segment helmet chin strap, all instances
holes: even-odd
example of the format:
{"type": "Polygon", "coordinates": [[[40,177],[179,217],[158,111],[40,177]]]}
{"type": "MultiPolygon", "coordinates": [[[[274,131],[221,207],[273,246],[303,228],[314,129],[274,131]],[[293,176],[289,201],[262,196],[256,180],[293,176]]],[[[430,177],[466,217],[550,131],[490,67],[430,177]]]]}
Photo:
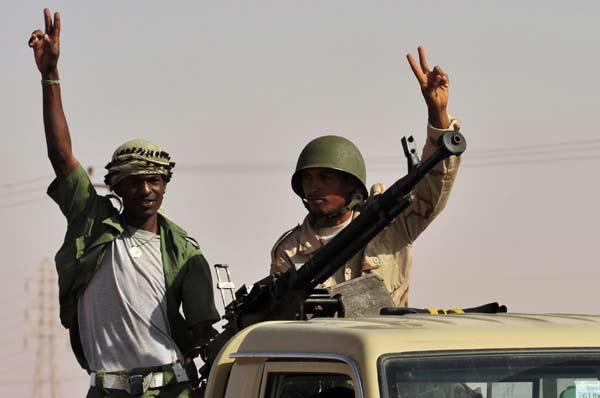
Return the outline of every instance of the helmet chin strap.
{"type": "Polygon", "coordinates": [[[357,207],[362,207],[365,201],[362,194],[358,191],[352,192],[349,202],[345,206],[330,214],[321,216],[313,215],[310,211],[307,200],[303,197],[302,200],[303,204],[308,211],[309,209],[309,220],[312,227],[316,229],[320,228],[324,225],[328,223],[329,221],[336,220],[342,217],[347,213],[353,210],[357,207]]]}

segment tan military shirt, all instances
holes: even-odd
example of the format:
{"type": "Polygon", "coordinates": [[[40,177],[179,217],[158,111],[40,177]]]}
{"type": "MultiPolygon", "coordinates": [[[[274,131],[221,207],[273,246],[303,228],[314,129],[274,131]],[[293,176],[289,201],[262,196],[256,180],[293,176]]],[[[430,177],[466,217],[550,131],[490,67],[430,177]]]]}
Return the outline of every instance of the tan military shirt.
{"type": "MultiPolygon", "coordinates": [[[[389,227],[382,231],[360,252],[351,259],[324,283],[325,288],[360,276],[367,273],[374,273],[383,278],[384,282],[397,306],[406,306],[408,301],[409,280],[412,263],[412,244],[420,234],[442,210],[446,204],[459,167],[460,158],[452,156],[439,164],[413,189],[414,201],[389,227]]],[[[284,272],[294,266],[298,268],[303,264],[325,243],[310,226],[306,217],[302,224],[285,233],[276,243],[272,250],[271,273],[284,272]]],[[[437,129],[429,124],[427,128],[427,140],[423,150],[422,159],[426,159],[435,149],[439,138],[445,131],[458,131],[460,126],[457,119],[452,118],[450,127],[446,130],[437,129]]],[[[355,211],[353,217],[359,216],[355,211]]]]}

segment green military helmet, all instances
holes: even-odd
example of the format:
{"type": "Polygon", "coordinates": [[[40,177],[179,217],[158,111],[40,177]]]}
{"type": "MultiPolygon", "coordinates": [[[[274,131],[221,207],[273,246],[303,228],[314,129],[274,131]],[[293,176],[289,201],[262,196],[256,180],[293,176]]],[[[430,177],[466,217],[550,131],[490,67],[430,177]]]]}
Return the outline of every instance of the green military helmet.
{"type": "Polygon", "coordinates": [[[332,135],[328,135],[314,139],[305,146],[300,155],[291,181],[293,190],[299,197],[304,198],[301,177],[301,172],[306,169],[313,168],[326,168],[340,171],[351,175],[357,179],[360,183],[360,189],[364,199],[368,198],[368,192],[366,186],[366,169],[364,160],[358,148],[350,141],[343,137],[332,135]]]}

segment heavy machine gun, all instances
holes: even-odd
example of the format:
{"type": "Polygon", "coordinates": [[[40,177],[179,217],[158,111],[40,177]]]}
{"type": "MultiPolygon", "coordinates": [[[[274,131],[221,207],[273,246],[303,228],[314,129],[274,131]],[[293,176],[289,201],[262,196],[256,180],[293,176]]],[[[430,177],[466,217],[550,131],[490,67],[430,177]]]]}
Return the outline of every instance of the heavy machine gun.
{"type": "MultiPolygon", "coordinates": [[[[249,289],[244,285],[235,294],[234,300],[226,306],[224,318],[227,322],[222,332],[209,343],[197,350],[206,364],[200,369],[201,380],[207,380],[211,366],[218,353],[231,337],[244,328],[259,322],[271,320],[291,320],[298,319],[299,315],[306,316],[302,306],[317,286],[331,276],[409,206],[413,199],[411,191],[424,176],[441,161],[452,155],[458,156],[466,150],[466,140],[460,132],[447,132],[440,137],[438,148],[424,161],[420,162],[412,136],[401,140],[408,163],[408,173],[392,185],[383,193],[367,201],[359,216],[338,234],[325,246],[315,253],[313,257],[297,270],[293,268],[285,273],[271,275],[257,282],[249,289]]],[[[319,303],[323,304],[339,302],[339,297],[321,297],[319,303]]]]}

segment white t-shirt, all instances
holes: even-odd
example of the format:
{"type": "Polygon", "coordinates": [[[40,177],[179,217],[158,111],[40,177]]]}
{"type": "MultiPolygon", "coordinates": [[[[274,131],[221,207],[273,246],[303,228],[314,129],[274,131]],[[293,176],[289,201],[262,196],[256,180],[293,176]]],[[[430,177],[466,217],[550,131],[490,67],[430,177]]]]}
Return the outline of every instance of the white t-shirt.
{"type": "Polygon", "coordinates": [[[81,343],[91,371],[114,371],[157,366],[171,363],[184,359],[171,336],[167,315],[166,288],[160,245],[160,236],[144,230],[139,230],[128,226],[126,232],[109,244],[101,266],[93,276],[78,303],[78,319],[81,343]]]}

